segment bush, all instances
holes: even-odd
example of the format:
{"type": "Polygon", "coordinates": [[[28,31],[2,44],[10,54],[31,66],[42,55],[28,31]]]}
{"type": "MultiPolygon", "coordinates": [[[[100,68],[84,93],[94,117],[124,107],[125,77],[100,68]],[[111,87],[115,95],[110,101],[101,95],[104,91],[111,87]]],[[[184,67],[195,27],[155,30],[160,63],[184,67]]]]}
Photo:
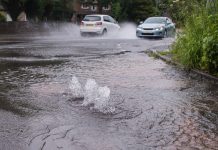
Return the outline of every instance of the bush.
{"type": "Polygon", "coordinates": [[[175,59],[184,65],[185,67],[190,68],[195,68],[207,71],[211,73],[218,73],[218,25],[217,27],[218,21],[218,13],[210,14],[208,12],[204,7],[199,7],[199,9],[195,11],[194,11],[192,15],[188,16],[185,22],[184,32],[180,35],[176,41],[173,46],[173,52],[175,55],[175,59]]]}
{"type": "Polygon", "coordinates": [[[0,13],[0,22],[5,22],[6,20],[5,16],[0,13]]]}

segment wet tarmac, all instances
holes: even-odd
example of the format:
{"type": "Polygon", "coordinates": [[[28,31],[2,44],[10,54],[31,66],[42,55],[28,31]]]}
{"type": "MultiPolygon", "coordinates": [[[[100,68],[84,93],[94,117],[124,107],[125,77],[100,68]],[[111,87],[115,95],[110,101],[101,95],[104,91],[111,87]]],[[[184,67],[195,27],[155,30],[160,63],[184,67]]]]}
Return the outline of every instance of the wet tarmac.
{"type": "Polygon", "coordinates": [[[170,38],[162,39],[142,39],[123,37],[117,38],[105,37],[81,38],[69,36],[58,36],[52,37],[35,35],[26,37],[5,35],[0,38],[0,147],[1,150],[151,150],[161,149],[170,150],[178,149],[185,150],[192,150],[218,149],[218,85],[211,82],[202,80],[198,77],[168,64],[162,61],[148,56],[143,52],[147,49],[166,49],[171,45],[174,40],[170,38]],[[105,114],[81,105],[81,99],[76,101],[68,87],[73,76],[76,76],[84,87],[86,79],[94,79],[100,86],[107,86],[111,89],[110,101],[115,108],[115,112],[111,114],[105,114]]]}

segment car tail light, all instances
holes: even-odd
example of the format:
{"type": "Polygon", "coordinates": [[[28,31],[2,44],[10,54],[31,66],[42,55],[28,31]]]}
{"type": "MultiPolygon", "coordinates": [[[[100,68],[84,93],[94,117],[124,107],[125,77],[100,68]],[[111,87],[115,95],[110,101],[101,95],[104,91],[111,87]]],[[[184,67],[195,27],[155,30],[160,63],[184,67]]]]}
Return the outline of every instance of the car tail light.
{"type": "Polygon", "coordinates": [[[102,24],[102,22],[96,22],[97,27],[98,26],[101,26],[102,24]]]}
{"type": "Polygon", "coordinates": [[[80,25],[83,26],[84,26],[84,22],[81,22],[80,25]]]}

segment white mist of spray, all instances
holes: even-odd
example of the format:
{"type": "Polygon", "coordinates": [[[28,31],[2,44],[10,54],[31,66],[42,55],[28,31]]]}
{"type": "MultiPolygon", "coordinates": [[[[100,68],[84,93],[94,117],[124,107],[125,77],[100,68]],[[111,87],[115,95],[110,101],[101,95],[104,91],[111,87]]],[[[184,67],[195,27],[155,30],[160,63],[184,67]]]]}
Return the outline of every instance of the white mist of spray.
{"type": "Polygon", "coordinates": [[[107,109],[108,104],[109,106],[110,94],[110,90],[109,88],[105,86],[106,87],[99,87],[97,93],[98,94],[95,100],[94,108],[101,111],[102,113],[106,107],[107,109]]]}
{"type": "Polygon", "coordinates": [[[117,38],[120,39],[134,39],[138,38],[136,36],[136,24],[132,23],[125,22],[120,24],[121,27],[119,32],[118,33],[117,38]]]}
{"type": "Polygon", "coordinates": [[[125,23],[122,23],[121,22],[120,27],[119,31],[112,31],[108,32],[107,36],[101,38],[105,39],[103,38],[110,39],[134,39],[138,38],[136,36],[136,25],[133,23],[123,22],[125,23]]]}
{"type": "Polygon", "coordinates": [[[97,90],[98,92],[98,85],[94,79],[88,79],[85,86],[84,100],[82,105],[85,106],[87,106],[91,104],[94,104],[96,99],[97,99],[98,95],[97,90]]]}
{"type": "Polygon", "coordinates": [[[92,109],[98,110],[99,111],[103,113],[114,113],[115,109],[115,107],[110,106],[110,90],[107,86],[103,87],[98,86],[98,85],[94,79],[88,79],[86,83],[85,88],[84,100],[82,105],[85,106],[93,105],[92,109]]]}
{"type": "Polygon", "coordinates": [[[80,26],[72,23],[62,23],[55,25],[56,24],[50,25],[46,25],[49,27],[47,27],[49,32],[50,38],[65,40],[73,40],[92,39],[100,39],[136,39],[136,24],[127,22],[123,22],[125,23],[120,23],[120,30],[115,32],[116,31],[108,31],[108,33],[107,35],[102,37],[96,36],[92,37],[92,36],[85,37],[81,37],[80,34],[80,26]]]}
{"type": "Polygon", "coordinates": [[[77,77],[75,76],[73,76],[71,81],[69,85],[69,87],[71,91],[72,96],[75,98],[80,98],[84,97],[84,93],[81,85],[77,77]]]}

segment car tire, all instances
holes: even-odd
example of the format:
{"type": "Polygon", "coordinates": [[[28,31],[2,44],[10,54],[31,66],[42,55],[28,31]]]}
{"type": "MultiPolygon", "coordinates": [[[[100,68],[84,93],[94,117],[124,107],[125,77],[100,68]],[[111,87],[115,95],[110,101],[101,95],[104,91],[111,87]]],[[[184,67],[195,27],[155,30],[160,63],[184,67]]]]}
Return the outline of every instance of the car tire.
{"type": "Polygon", "coordinates": [[[172,37],[175,38],[176,36],[176,29],[174,29],[173,32],[172,37]]]}
{"type": "Polygon", "coordinates": [[[168,37],[168,33],[166,29],[164,32],[163,38],[167,38],[168,37]]]}
{"type": "Polygon", "coordinates": [[[136,32],[136,37],[138,38],[142,38],[140,37],[138,32],[136,32]]]}
{"type": "Polygon", "coordinates": [[[104,36],[107,34],[107,29],[105,29],[103,30],[101,35],[104,36]]]}
{"type": "Polygon", "coordinates": [[[86,35],[86,34],[81,32],[80,35],[81,37],[85,37],[86,35]]]}

